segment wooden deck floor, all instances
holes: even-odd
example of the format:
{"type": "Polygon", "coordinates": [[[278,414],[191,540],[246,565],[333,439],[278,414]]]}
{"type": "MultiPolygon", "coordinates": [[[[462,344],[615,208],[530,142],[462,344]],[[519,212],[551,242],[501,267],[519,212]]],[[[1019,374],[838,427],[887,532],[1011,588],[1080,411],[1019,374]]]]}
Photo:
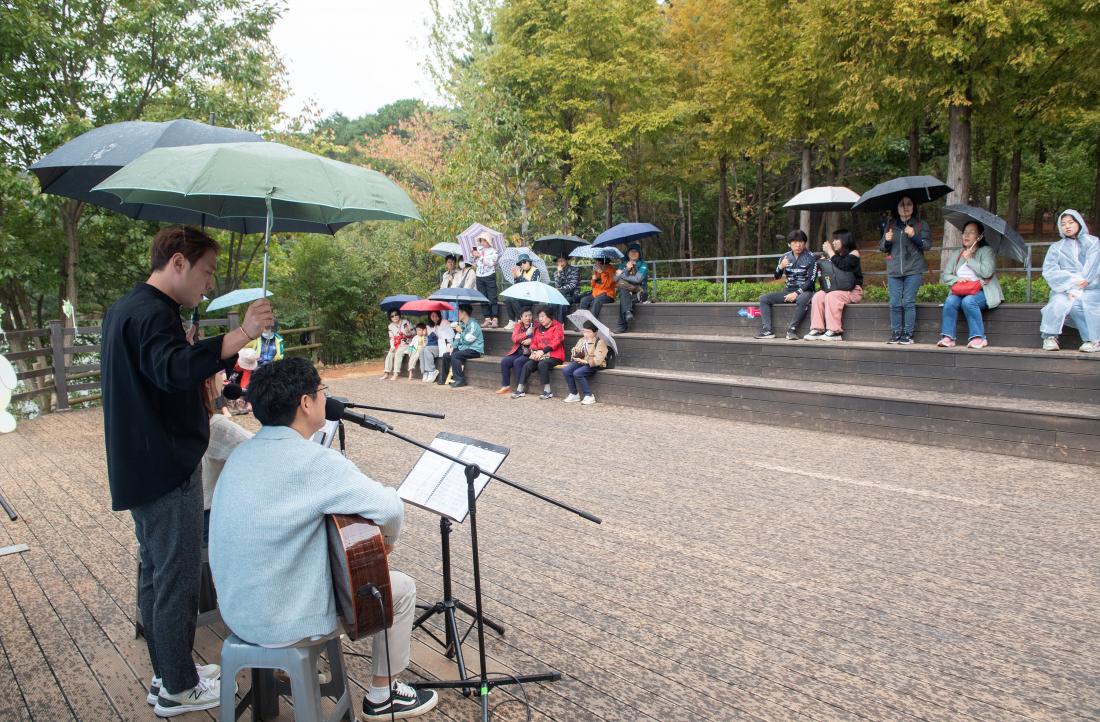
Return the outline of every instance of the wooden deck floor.
{"type": "MultiPolygon", "coordinates": [[[[461,432],[512,447],[501,473],[605,518],[599,527],[494,482],[482,497],[480,534],[487,610],[508,629],[486,645],[492,669],[515,673],[560,670],[562,682],[526,686],[536,720],[945,720],[1100,719],[1100,508],[1094,469],[848,437],[608,406],[581,407],[536,399],[509,400],[475,389],[458,391],[412,382],[386,383],[362,378],[331,381],[332,391],[367,403],[447,412],[446,422],[390,415],[398,430],[425,441],[441,430],[461,432]]],[[[101,416],[95,409],[47,416],[0,438],[0,487],[23,517],[17,522],[0,521],[0,546],[25,542],[30,551],[0,558],[0,720],[154,720],[143,694],[151,671],[142,641],[133,639],[135,545],[129,514],[110,513],[103,458],[101,416]]],[[[414,577],[422,602],[441,594],[437,518],[410,507],[407,528],[391,563],[414,577]]],[[[380,481],[396,485],[419,454],[397,440],[353,428],[348,432],[351,457],[380,481]]],[[[419,632],[414,643],[413,676],[453,675],[430,638],[419,632]]],[[[467,528],[453,534],[457,596],[472,601],[467,528]]],[[[476,720],[476,706],[453,691],[426,720],[476,720]]],[[[224,627],[198,631],[196,658],[217,662],[224,627]]],[[[496,719],[523,720],[524,706],[495,691],[496,719]]],[[[366,658],[349,658],[357,707],[369,668],[366,658]]],[[[284,698],[282,721],[293,717],[284,698]]],[[[368,654],[369,643],[347,648],[368,654]]],[[[472,639],[466,657],[477,660],[472,639]]]]}

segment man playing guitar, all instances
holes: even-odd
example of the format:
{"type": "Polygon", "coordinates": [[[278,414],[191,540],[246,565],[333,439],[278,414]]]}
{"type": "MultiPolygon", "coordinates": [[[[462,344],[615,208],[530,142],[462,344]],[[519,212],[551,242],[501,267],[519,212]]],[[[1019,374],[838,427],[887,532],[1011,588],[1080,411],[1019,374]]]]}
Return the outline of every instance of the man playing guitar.
{"type": "MultiPolygon", "coordinates": [[[[300,357],[270,363],[254,372],[248,392],[254,414],[264,427],[251,439],[240,444],[227,461],[214,494],[211,511],[209,556],[223,620],[241,639],[256,645],[275,647],[318,642],[341,633],[328,558],[326,515],[345,514],[361,516],[379,525],[388,553],[397,539],[404,519],[404,507],[395,490],[384,486],[361,473],[353,463],[338,452],[309,441],[325,422],[325,393],[318,374],[310,362],[300,357]]],[[[434,691],[418,690],[390,679],[409,664],[411,628],[415,610],[416,593],[414,580],[399,571],[390,571],[393,607],[393,626],[372,636],[372,677],[361,720],[382,720],[414,717],[433,709],[439,699],[434,691]]]]}

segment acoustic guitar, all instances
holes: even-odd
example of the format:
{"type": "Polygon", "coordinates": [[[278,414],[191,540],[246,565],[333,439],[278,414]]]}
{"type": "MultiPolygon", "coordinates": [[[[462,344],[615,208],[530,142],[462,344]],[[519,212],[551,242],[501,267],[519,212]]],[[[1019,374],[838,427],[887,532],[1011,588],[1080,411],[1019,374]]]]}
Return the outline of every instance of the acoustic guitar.
{"type": "Polygon", "coordinates": [[[393,619],[392,593],[383,537],[378,525],[358,515],[329,515],[326,520],[331,574],[338,613],[343,622],[347,635],[353,640],[368,636],[392,625],[393,619]],[[383,604],[379,605],[378,600],[368,591],[372,584],[381,592],[383,604]]]}

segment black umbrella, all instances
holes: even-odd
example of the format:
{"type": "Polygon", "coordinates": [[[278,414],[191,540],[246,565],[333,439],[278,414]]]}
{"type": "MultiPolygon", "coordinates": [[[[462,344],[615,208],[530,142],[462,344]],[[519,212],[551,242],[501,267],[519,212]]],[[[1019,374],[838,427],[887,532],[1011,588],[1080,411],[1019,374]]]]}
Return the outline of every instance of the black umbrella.
{"type": "Polygon", "coordinates": [[[968,222],[980,222],[984,227],[984,238],[995,253],[1009,256],[1022,262],[1026,260],[1028,253],[1028,248],[1022,236],[1002,218],[986,210],[964,204],[954,204],[943,207],[944,220],[961,231],[968,222]]]}
{"type": "MultiPolygon", "coordinates": [[[[122,202],[115,194],[91,189],[148,151],[157,148],[215,143],[264,142],[263,138],[252,132],[210,125],[184,119],[163,122],[129,121],[99,127],[81,135],[56,149],[32,165],[29,170],[37,176],[42,192],[71,198],[112,210],[134,219],[205,226],[245,233],[262,233],[265,229],[265,218],[219,218],[170,206],[122,202]]],[[[332,233],[336,228],[306,221],[289,221],[276,218],[272,230],[332,233]]]]}
{"type": "Polygon", "coordinates": [[[419,296],[404,294],[387,296],[380,301],[380,308],[387,313],[398,310],[406,303],[420,300],[419,296]]]}
{"type": "Polygon", "coordinates": [[[568,257],[571,251],[581,246],[587,245],[587,242],[577,236],[569,235],[553,235],[540,237],[532,243],[532,248],[539,253],[549,255],[555,258],[564,257],[568,257]]]}
{"type": "Polygon", "coordinates": [[[901,197],[908,197],[916,204],[931,202],[952,192],[952,188],[933,176],[907,176],[893,179],[879,184],[863,194],[851,208],[852,211],[866,212],[871,211],[894,211],[901,197]]]}

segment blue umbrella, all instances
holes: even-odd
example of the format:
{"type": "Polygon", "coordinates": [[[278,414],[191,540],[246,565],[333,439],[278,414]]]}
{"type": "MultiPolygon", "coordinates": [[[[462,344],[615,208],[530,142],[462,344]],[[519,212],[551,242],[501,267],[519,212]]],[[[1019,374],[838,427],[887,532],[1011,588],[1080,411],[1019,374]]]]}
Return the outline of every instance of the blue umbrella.
{"type": "Polygon", "coordinates": [[[622,253],[613,247],[605,247],[601,248],[597,247],[593,244],[579,247],[570,252],[570,257],[579,258],[609,260],[613,261],[620,260],[624,257],[622,253]]]}
{"type": "Polygon", "coordinates": [[[569,302],[557,289],[545,283],[534,281],[525,281],[514,284],[499,295],[505,297],[537,303],[568,306],[569,302]]]}
{"type": "MultiPolygon", "coordinates": [[[[207,313],[226,308],[252,302],[264,297],[264,293],[263,289],[257,288],[246,288],[242,289],[236,289],[214,299],[209,305],[206,310],[207,313]]],[[[267,297],[274,295],[269,291],[266,294],[267,297]]]]}
{"type": "Polygon", "coordinates": [[[394,295],[383,298],[380,304],[380,308],[384,311],[388,313],[395,310],[399,310],[401,306],[410,301],[421,300],[417,295],[401,294],[399,295],[394,295]]]}
{"type": "Polygon", "coordinates": [[[603,232],[593,241],[592,245],[598,247],[618,245],[658,235],[662,230],[649,223],[621,223],[603,232]]]}
{"type": "Polygon", "coordinates": [[[451,288],[441,289],[432,294],[429,298],[431,300],[452,301],[458,303],[489,303],[488,298],[481,293],[474,289],[460,288],[451,288]]]}

